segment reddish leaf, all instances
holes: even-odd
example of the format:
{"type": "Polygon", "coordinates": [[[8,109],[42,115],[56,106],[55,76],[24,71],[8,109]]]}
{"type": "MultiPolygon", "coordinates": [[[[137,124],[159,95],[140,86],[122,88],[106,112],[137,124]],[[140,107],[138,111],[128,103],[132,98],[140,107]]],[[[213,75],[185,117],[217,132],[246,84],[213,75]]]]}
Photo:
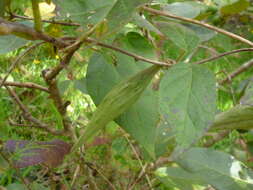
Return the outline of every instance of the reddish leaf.
{"type": "Polygon", "coordinates": [[[32,142],[24,140],[10,140],[6,142],[4,147],[5,151],[9,152],[14,154],[14,165],[19,168],[40,164],[42,164],[52,168],[57,166],[61,164],[64,158],[64,156],[70,152],[71,146],[67,143],[61,140],[56,140],[41,142],[43,141],[32,142]]]}

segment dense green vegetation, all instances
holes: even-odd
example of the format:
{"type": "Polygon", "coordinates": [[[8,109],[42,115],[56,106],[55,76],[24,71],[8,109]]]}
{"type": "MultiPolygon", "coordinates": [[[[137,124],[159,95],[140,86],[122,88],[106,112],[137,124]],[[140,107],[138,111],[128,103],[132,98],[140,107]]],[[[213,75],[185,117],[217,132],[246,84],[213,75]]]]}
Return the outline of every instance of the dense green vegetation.
{"type": "Polygon", "coordinates": [[[118,190],[251,190],[253,186],[253,132],[253,100],[252,96],[253,50],[253,6],[250,0],[206,0],[202,1],[162,0],[42,0],[0,0],[0,190],[82,190],[86,189],[97,190],[111,189],[118,190]]]}

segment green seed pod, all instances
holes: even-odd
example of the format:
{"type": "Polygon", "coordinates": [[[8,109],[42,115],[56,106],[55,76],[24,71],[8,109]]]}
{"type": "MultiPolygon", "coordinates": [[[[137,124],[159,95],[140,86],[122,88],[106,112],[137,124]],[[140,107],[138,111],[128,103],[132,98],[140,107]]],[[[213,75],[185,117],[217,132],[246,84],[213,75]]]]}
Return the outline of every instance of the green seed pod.
{"type": "Polygon", "coordinates": [[[124,112],[132,105],[138,100],[142,93],[147,87],[154,76],[159,70],[161,66],[155,65],[141,71],[129,78],[123,81],[118,84],[110,91],[108,93],[101,102],[97,108],[86,128],[84,134],[82,134],[77,143],[73,147],[72,151],[74,151],[78,148],[85,142],[89,141],[96,135],[99,130],[103,128],[111,121],[115,119],[124,112]]]}

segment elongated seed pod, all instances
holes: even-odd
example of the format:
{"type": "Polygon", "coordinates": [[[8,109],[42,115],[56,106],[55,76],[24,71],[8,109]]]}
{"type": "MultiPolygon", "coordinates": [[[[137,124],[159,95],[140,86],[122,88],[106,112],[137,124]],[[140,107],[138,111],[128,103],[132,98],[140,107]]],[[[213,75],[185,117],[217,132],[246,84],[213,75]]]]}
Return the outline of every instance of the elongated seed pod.
{"type": "Polygon", "coordinates": [[[72,152],[76,151],[76,149],[80,147],[84,142],[88,142],[96,135],[99,130],[103,128],[111,121],[115,119],[124,112],[132,105],[138,100],[142,93],[147,87],[154,76],[159,70],[161,66],[155,65],[141,71],[127,79],[121,82],[117,85],[110,91],[108,93],[101,102],[94,113],[84,132],[73,147],[72,152]]]}

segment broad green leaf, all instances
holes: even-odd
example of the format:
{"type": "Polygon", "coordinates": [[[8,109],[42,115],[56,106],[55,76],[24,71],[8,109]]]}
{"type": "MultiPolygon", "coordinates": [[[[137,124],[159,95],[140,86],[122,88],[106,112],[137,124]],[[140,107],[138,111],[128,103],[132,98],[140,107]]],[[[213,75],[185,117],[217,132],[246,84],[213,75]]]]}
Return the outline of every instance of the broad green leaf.
{"type": "Polygon", "coordinates": [[[170,123],[172,130],[175,134],[177,143],[178,143],[179,147],[184,148],[188,147],[198,139],[199,139],[212,123],[214,119],[216,108],[216,100],[215,79],[213,73],[203,66],[201,65],[196,65],[181,63],[175,65],[170,69],[166,72],[161,82],[160,89],[160,107],[162,115],[164,115],[165,122],[170,123]]]}
{"type": "Polygon", "coordinates": [[[175,45],[188,52],[194,50],[192,49],[196,48],[200,41],[199,37],[191,30],[184,26],[180,24],[174,23],[162,22],[158,22],[157,24],[160,31],[164,33],[175,45]]]}
{"type": "Polygon", "coordinates": [[[106,94],[112,89],[112,87],[116,85],[119,81],[120,76],[119,75],[115,70],[113,64],[113,63],[108,62],[110,61],[109,57],[107,61],[107,56],[99,54],[94,54],[90,59],[87,71],[86,81],[87,89],[89,94],[92,98],[95,104],[98,105],[106,94]]]}
{"type": "MultiPolygon", "coordinates": [[[[149,64],[137,63],[133,59],[128,57],[124,55],[117,54],[117,62],[115,67],[112,63],[108,63],[103,55],[95,54],[91,60],[88,68],[87,77],[87,85],[88,91],[96,105],[97,105],[111,88],[117,83],[140,70],[142,68],[144,68],[149,64]]],[[[151,89],[147,89],[143,94],[140,99],[116,120],[119,125],[133,136],[148,152],[154,156],[155,126],[158,121],[159,117],[157,107],[157,97],[151,89]]]]}
{"type": "MultiPolygon", "coordinates": [[[[229,3],[222,7],[220,9],[221,14],[226,15],[238,14],[239,13],[245,10],[250,6],[250,2],[247,0],[239,0],[235,1],[232,1],[232,3],[229,3]]],[[[228,2],[230,2],[229,0],[228,2]]]]}
{"type": "Polygon", "coordinates": [[[184,2],[177,2],[170,4],[166,4],[163,8],[164,11],[167,11],[172,14],[179,16],[181,16],[189,18],[194,18],[199,15],[201,10],[200,7],[196,6],[196,4],[192,4],[192,2],[187,2],[188,1],[184,2]]]}
{"type": "Polygon", "coordinates": [[[200,26],[187,24],[187,26],[185,23],[184,27],[185,26],[191,30],[197,35],[200,40],[200,42],[204,42],[209,40],[213,38],[216,34],[215,32],[206,28],[200,26]]]}
{"type": "MultiPolygon", "coordinates": [[[[88,91],[96,105],[100,103],[102,99],[111,88],[121,81],[143,69],[150,65],[150,64],[139,62],[135,62],[134,59],[128,56],[116,53],[113,59],[105,55],[98,54],[94,54],[90,61],[88,68],[87,75],[87,87],[88,91]]],[[[149,86],[144,92],[141,97],[141,98],[116,120],[119,125],[129,133],[146,149],[148,153],[154,157],[155,145],[155,136],[156,134],[155,129],[159,119],[158,108],[158,99],[157,92],[154,92],[149,86]]],[[[153,47],[145,41],[143,37],[139,35],[132,33],[128,35],[122,40],[118,42],[124,48],[131,51],[140,53],[142,55],[146,55],[150,57],[153,57],[155,53],[151,48],[153,47]]]]}
{"type": "Polygon", "coordinates": [[[95,24],[103,20],[114,4],[116,0],[106,0],[108,1],[100,0],[80,0],[70,1],[60,0],[56,2],[59,7],[60,7],[60,11],[61,17],[65,17],[82,24],[95,24]]]}
{"type": "Polygon", "coordinates": [[[164,121],[164,117],[160,116],[160,120],[158,126],[157,124],[156,133],[156,140],[155,147],[156,155],[157,157],[161,156],[166,153],[171,152],[172,152],[174,148],[176,143],[174,137],[175,137],[175,133],[172,129],[171,125],[168,122],[164,121]]]}
{"type": "Polygon", "coordinates": [[[214,150],[203,148],[193,148],[186,152],[185,152],[177,162],[180,166],[200,179],[205,183],[212,185],[216,190],[251,190],[253,187],[253,174],[252,170],[248,168],[239,161],[232,156],[226,153],[214,150]]]}
{"type": "Polygon", "coordinates": [[[27,43],[27,40],[11,35],[6,35],[8,36],[0,36],[0,54],[4,54],[10,52],[19,48],[23,46],[27,43]]]}
{"type": "Polygon", "coordinates": [[[181,190],[194,190],[193,185],[198,184],[199,184],[203,185],[203,181],[199,179],[199,177],[193,173],[187,171],[179,167],[164,167],[157,169],[155,173],[156,175],[166,186],[174,188],[176,187],[180,189],[181,190]]]}
{"type": "Polygon", "coordinates": [[[83,24],[96,24],[104,20],[107,25],[107,30],[106,34],[117,32],[120,28],[126,24],[131,20],[136,9],[140,5],[148,2],[150,0],[137,0],[133,1],[125,0],[109,0],[105,1],[101,0],[85,0],[67,1],[60,0],[58,3],[61,9],[60,8],[61,15],[83,24]]]}

